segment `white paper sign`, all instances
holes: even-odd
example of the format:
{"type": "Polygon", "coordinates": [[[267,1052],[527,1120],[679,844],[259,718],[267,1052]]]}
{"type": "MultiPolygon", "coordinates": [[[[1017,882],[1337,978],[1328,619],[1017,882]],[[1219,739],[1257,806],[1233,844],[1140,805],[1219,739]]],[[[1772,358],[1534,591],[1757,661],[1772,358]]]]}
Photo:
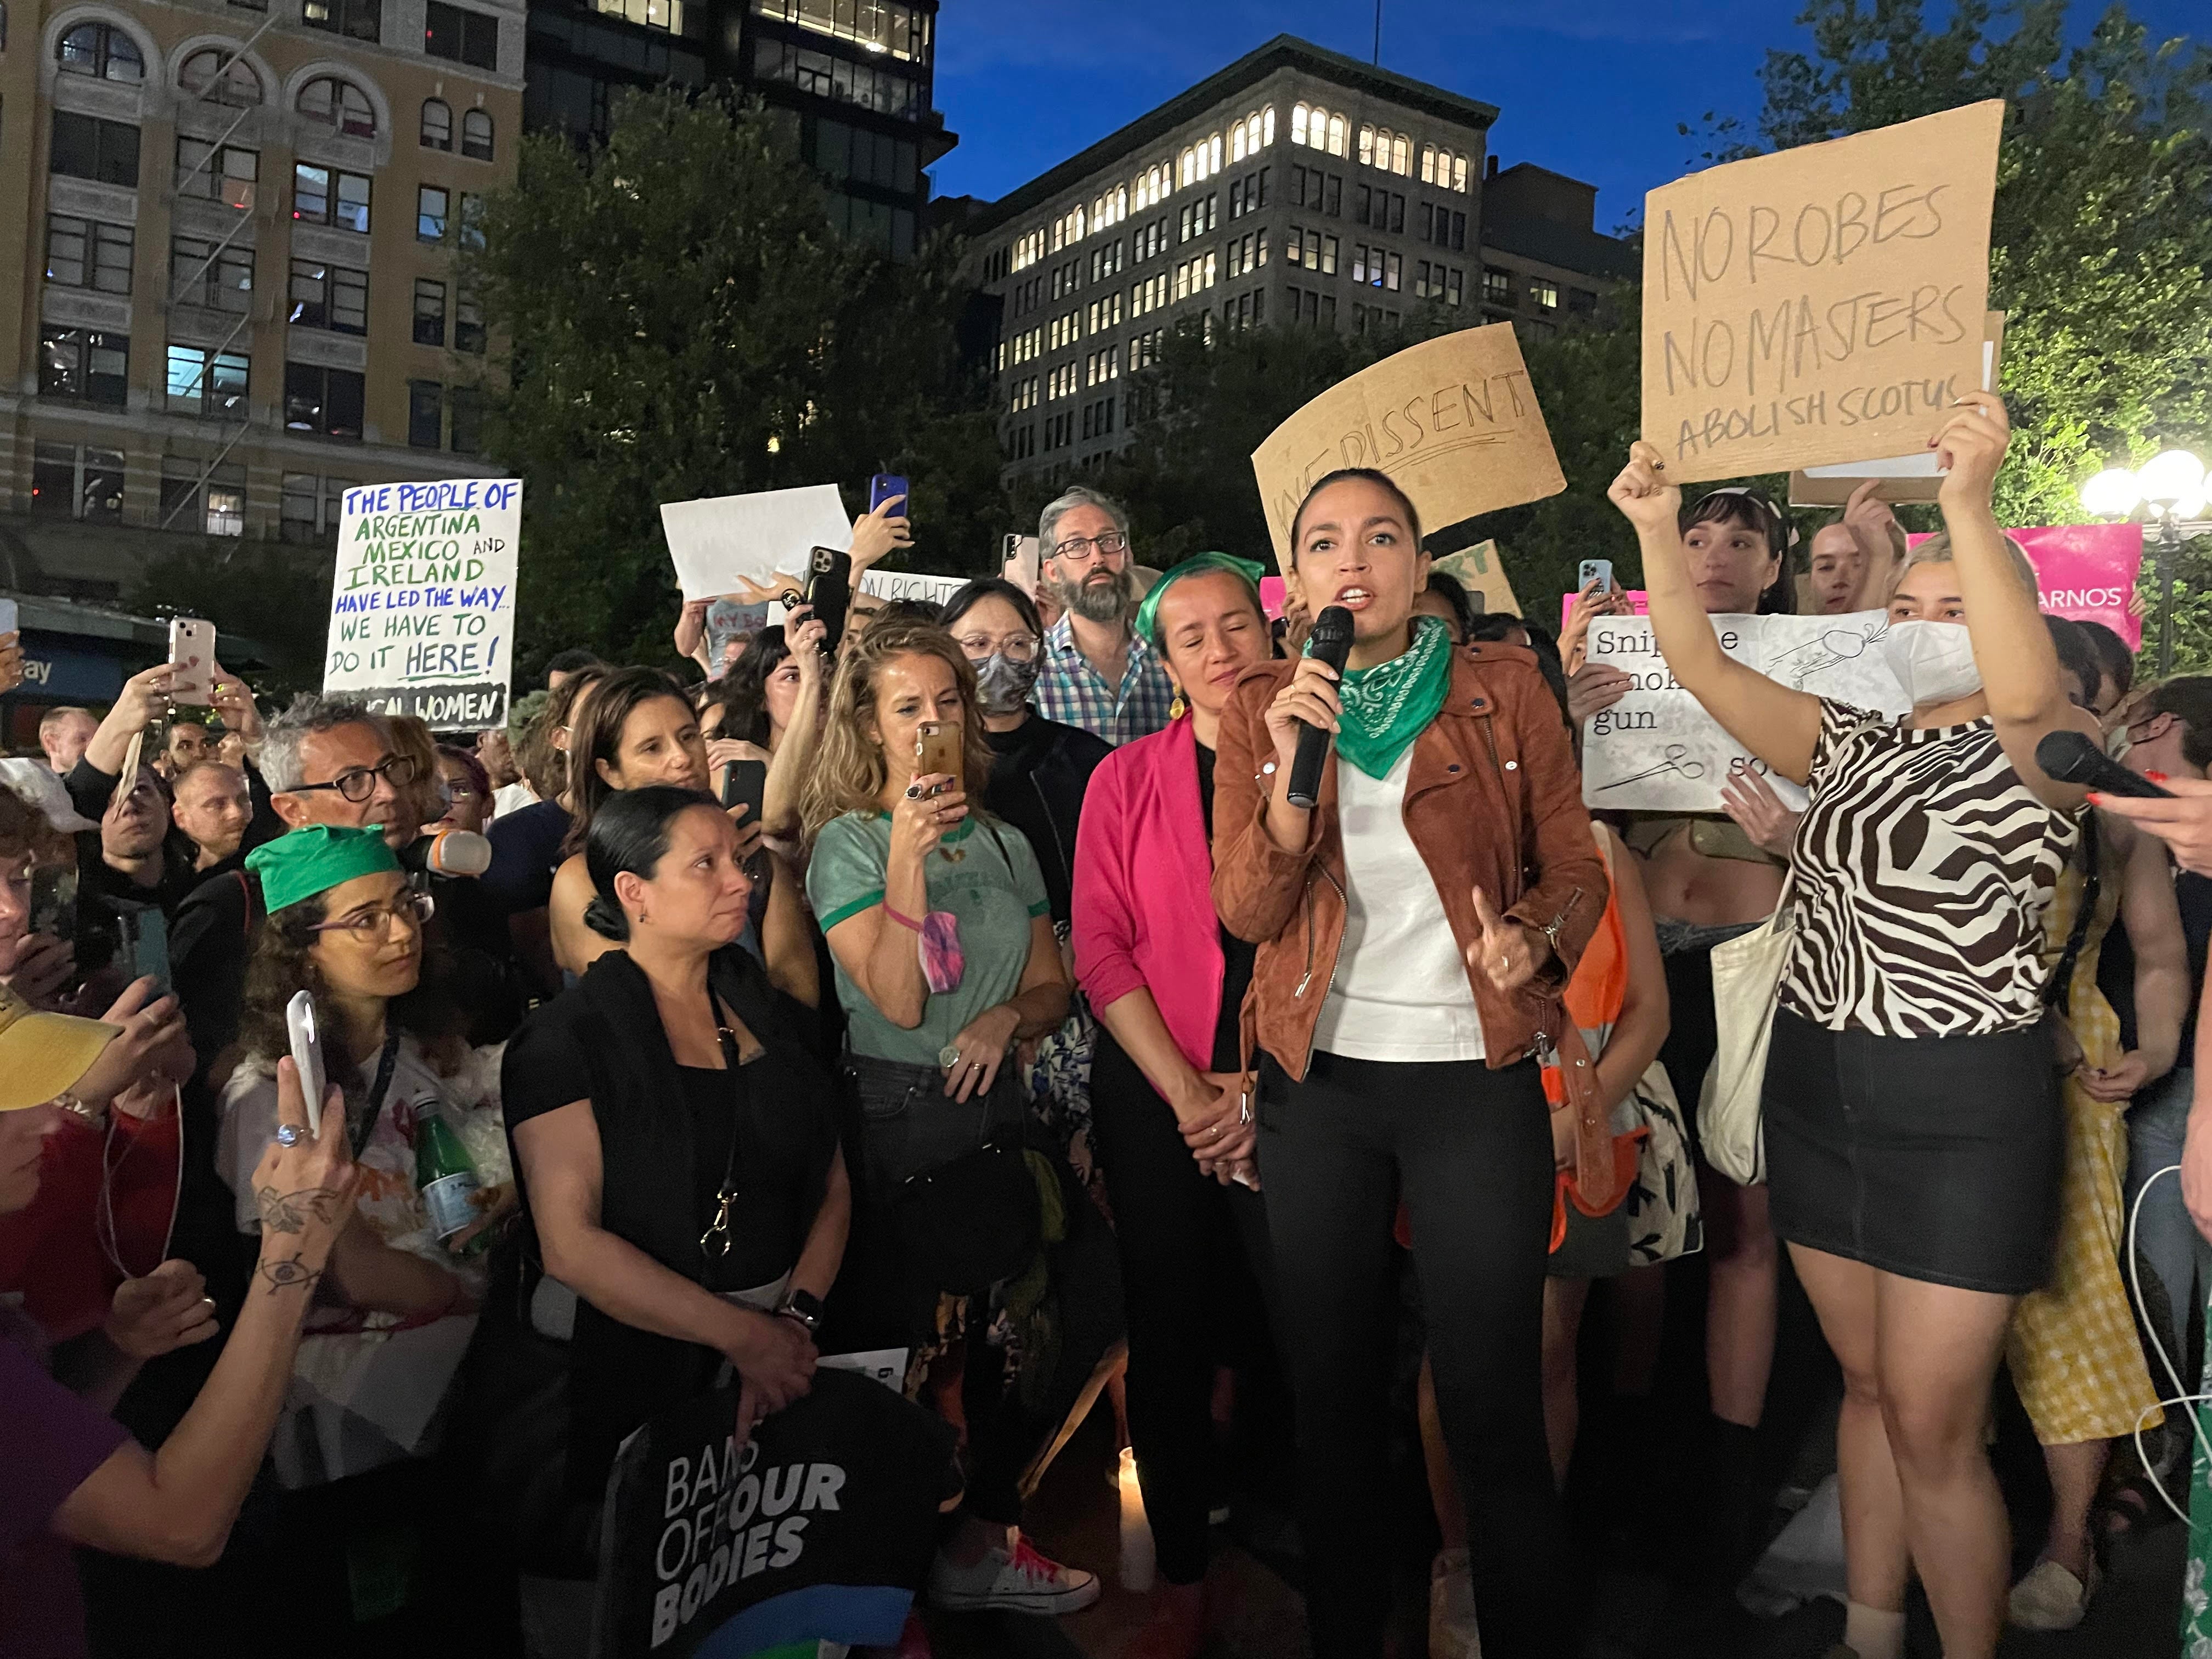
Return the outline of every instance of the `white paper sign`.
{"type": "Polygon", "coordinates": [[[941,605],[970,580],[969,577],[872,568],[863,574],[859,585],[862,592],[883,598],[887,601],[917,600],[941,605]]]}
{"type": "MultiPolygon", "coordinates": [[[[1802,787],[1771,774],[1729,736],[1668,670],[1646,617],[1600,617],[1590,627],[1588,659],[1627,672],[1634,684],[1621,701],[1584,722],[1583,800],[1592,809],[1718,813],[1722,786],[1732,773],[1753,769],[1768,776],[1778,794],[1793,809],[1802,808],[1806,796],[1802,787]]],[[[1711,618],[1729,654],[1782,684],[1814,695],[1899,717],[1909,711],[1910,702],[1883,656],[1881,642],[1887,632],[1887,612],[1874,611],[1840,616],[1717,616],[1711,618]]]]}
{"type": "Polygon", "coordinates": [[[509,690],[522,483],[514,480],[465,478],[449,481],[366,485],[344,491],[322,689],[362,701],[379,712],[418,715],[437,730],[474,731],[504,723],[509,690]]]}
{"type": "Polygon", "coordinates": [[[787,585],[801,586],[809,550],[817,545],[844,551],[851,545],[851,522],[834,483],[664,504],[660,507],[665,537],[684,598],[692,599],[744,593],[746,582],[766,586],[778,574],[787,579],[787,585]]]}
{"type": "Polygon", "coordinates": [[[910,1350],[902,1347],[817,1356],[817,1367],[851,1371],[871,1379],[896,1393],[902,1393],[910,1350]]]}

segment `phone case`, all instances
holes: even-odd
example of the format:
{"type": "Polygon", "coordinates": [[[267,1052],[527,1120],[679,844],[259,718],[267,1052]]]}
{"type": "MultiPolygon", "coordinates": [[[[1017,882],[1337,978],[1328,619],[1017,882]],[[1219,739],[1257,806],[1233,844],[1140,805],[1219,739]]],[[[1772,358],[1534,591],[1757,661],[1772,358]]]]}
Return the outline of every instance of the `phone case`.
{"type": "Polygon", "coordinates": [[[292,1058],[300,1074],[311,1134],[319,1138],[325,1081],[316,1024],[315,1006],[311,993],[303,990],[296,994],[287,1006],[287,1021],[292,1058]]]}
{"type": "Polygon", "coordinates": [[[924,722],[917,730],[916,748],[917,775],[942,775],[953,777],[956,787],[961,776],[962,736],[958,730],[934,722],[924,722]]]}
{"type": "Polygon", "coordinates": [[[168,696],[172,703],[189,707],[207,707],[212,696],[216,630],[212,623],[197,618],[176,618],[171,623],[170,661],[174,670],[168,696]]]}

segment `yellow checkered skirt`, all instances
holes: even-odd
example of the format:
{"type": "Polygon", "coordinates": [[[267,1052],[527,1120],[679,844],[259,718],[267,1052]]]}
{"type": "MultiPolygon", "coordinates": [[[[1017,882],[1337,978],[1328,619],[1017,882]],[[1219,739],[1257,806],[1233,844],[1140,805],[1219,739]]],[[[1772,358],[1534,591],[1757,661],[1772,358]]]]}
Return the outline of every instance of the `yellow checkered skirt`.
{"type": "MultiPolygon", "coordinates": [[[[2042,1444],[2061,1444],[2124,1437],[2158,1413],[2157,1400],[2131,1311],[2122,1267],[2126,1228],[2122,1187],[2129,1158],[2123,1107],[2092,1098],[2071,1074],[2062,1086],[2067,1122],[2060,1225],[2051,1280],[2021,1301],[2008,1335],[2007,1357],[2015,1387],[2042,1444]]],[[[2069,1024],[2087,1066],[2109,1066],[2121,1053],[2118,1017],[2096,986],[2099,955],[2118,908],[2123,872],[2106,838],[2099,902],[2071,977],[2069,1024]]],[[[2058,883],[2045,922],[2046,962],[2054,968],[2072,931],[2086,884],[2079,868],[2069,865],[2058,883]]]]}

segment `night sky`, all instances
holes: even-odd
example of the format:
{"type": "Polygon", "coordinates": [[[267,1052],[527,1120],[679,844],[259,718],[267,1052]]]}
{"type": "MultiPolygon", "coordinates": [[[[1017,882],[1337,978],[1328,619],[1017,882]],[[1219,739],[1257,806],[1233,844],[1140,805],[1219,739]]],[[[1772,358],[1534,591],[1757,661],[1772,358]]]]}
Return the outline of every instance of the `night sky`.
{"type": "MultiPolygon", "coordinates": [[[[1711,110],[1753,121],[1762,97],[1756,74],[1766,49],[1804,46],[1808,35],[1793,24],[1801,0],[1698,0],[1698,3],[1630,4],[1627,0],[1521,0],[1504,6],[1460,0],[1383,0],[1382,66],[1500,106],[1489,148],[1505,167],[1527,160],[1600,185],[1596,228],[1614,231],[1639,210],[1644,191],[1685,173],[1702,147],[1675,131],[1711,110]]],[[[936,103],[961,142],[933,170],[935,193],[996,198],[1283,32],[1366,61],[1372,52],[1374,10],[1370,0],[946,0],[939,20],[936,103]]],[[[2139,0],[2132,10],[2154,26],[2154,39],[2203,22],[2202,0],[2139,0]]],[[[2076,0],[2072,32],[2085,34],[2101,6],[2076,0]]]]}

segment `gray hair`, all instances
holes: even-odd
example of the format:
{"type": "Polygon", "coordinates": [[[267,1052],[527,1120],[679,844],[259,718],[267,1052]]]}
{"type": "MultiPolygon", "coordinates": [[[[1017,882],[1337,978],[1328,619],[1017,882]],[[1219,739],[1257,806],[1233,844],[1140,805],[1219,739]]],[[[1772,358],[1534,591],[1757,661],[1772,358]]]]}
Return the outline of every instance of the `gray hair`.
{"type": "Polygon", "coordinates": [[[1038,537],[1040,559],[1053,558],[1057,523],[1064,515],[1079,507],[1090,506],[1105,512],[1113,520],[1115,527],[1125,538],[1128,533],[1129,521],[1127,511],[1114,499],[1083,485],[1073,485],[1046,506],[1040,514],[1038,537]]]}
{"type": "Polygon", "coordinates": [[[297,790],[306,782],[301,746],[308,737],[346,726],[362,725],[374,730],[386,744],[391,741],[387,722],[358,702],[327,698],[318,693],[300,693],[289,707],[266,724],[258,768],[271,793],[284,793],[297,790]]]}

